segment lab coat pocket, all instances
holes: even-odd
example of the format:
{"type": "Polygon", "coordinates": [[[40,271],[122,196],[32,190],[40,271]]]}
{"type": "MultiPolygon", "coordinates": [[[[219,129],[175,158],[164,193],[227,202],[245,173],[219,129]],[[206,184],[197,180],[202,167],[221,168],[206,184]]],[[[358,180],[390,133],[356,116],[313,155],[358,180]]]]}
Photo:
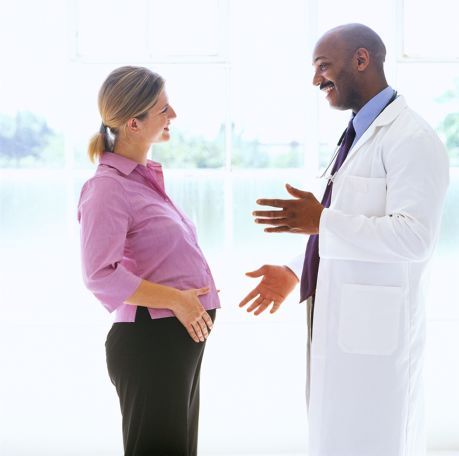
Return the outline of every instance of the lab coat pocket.
{"type": "Polygon", "coordinates": [[[351,354],[374,355],[391,355],[397,348],[399,341],[399,331],[401,311],[404,299],[404,291],[401,287],[343,284],[339,313],[338,344],[343,351],[351,354]]]}
{"type": "Polygon", "coordinates": [[[345,175],[343,181],[339,204],[340,208],[351,214],[356,214],[370,216],[381,216],[385,214],[386,202],[386,178],[365,177],[345,175]]]}

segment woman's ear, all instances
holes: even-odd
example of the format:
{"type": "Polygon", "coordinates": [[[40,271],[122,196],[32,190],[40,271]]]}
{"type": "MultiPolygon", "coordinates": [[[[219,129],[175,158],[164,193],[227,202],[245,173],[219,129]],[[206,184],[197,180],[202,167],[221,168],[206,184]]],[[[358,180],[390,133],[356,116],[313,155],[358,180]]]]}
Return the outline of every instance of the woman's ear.
{"type": "Polygon", "coordinates": [[[137,118],[130,118],[127,123],[127,127],[129,131],[133,132],[137,132],[139,129],[139,123],[137,118]]]}

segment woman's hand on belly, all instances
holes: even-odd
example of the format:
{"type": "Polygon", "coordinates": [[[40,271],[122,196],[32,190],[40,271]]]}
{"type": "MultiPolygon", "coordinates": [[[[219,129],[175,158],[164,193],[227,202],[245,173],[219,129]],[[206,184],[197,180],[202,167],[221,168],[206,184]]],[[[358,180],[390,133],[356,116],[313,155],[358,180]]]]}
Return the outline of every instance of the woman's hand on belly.
{"type": "Polygon", "coordinates": [[[199,296],[209,293],[210,287],[204,287],[204,288],[179,291],[175,303],[171,305],[171,309],[177,318],[183,325],[188,332],[191,338],[196,342],[204,342],[207,338],[209,334],[209,330],[212,329],[213,324],[209,315],[203,307],[199,299],[199,296]]]}
{"type": "Polygon", "coordinates": [[[134,293],[128,298],[124,302],[131,305],[142,306],[155,309],[167,309],[171,310],[187,330],[192,339],[196,342],[204,342],[208,336],[213,324],[211,318],[202,305],[198,297],[207,294],[210,290],[209,286],[197,289],[180,290],[176,288],[151,282],[143,279],[134,293]]]}

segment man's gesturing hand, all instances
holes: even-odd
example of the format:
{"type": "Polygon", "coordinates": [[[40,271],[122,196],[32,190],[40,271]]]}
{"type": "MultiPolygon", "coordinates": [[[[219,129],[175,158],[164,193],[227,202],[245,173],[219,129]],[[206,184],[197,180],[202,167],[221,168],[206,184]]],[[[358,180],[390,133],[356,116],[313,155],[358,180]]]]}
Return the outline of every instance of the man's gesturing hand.
{"type": "Polygon", "coordinates": [[[287,184],[286,188],[289,193],[297,199],[261,199],[257,200],[257,204],[264,206],[271,206],[282,210],[254,211],[255,223],[262,224],[272,225],[272,227],[265,228],[264,232],[284,232],[310,234],[317,234],[319,230],[320,217],[324,208],[312,193],[299,190],[287,184]]]}
{"type": "Polygon", "coordinates": [[[258,315],[263,312],[266,308],[272,304],[271,313],[276,312],[282,303],[298,282],[298,278],[290,269],[285,266],[265,265],[255,271],[246,273],[247,276],[255,278],[262,277],[261,282],[240,302],[239,306],[242,307],[251,301],[250,305],[247,309],[248,312],[255,310],[254,314],[258,315]]]}

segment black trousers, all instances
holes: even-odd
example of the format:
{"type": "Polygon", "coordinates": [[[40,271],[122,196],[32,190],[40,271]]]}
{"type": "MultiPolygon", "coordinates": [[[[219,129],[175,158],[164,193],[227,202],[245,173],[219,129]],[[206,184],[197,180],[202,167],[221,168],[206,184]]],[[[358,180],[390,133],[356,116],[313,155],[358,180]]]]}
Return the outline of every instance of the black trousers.
{"type": "MultiPolygon", "coordinates": [[[[199,384],[201,363],[206,343],[197,343],[193,341],[181,323],[175,318],[150,319],[148,309],[138,306],[135,323],[114,323],[107,336],[106,344],[106,357],[109,376],[117,391],[121,405],[123,436],[125,456],[168,455],[193,456],[197,454],[199,408],[199,384]]],[[[214,321],[215,310],[210,310],[209,314],[214,321]]]]}

